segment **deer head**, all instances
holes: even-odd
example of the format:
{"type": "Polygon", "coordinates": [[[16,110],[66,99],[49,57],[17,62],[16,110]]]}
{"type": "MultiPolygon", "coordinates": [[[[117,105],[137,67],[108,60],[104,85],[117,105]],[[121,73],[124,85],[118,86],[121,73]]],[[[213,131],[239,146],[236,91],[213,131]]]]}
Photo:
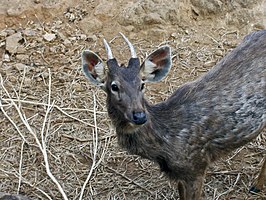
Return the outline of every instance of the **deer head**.
{"type": "Polygon", "coordinates": [[[108,58],[107,63],[107,69],[105,66],[101,58],[93,52],[89,50],[82,51],[82,61],[83,71],[86,76],[91,82],[100,87],[107,93],[107,105],[113,109],[108,109],[110,116],[110,112],[115,112],[115,114],[123,118],[123,122],[127,122],[132,125],[143,125],[148,119],[147,111],[145,105],[143,91],[145,82],[155,82],[159,81],[165,77],[169,71],[171,66],[171,51],[169,46],[162,46],[148,56],[141,65],[133,46],[125,36],[121,33],[120,33],[125,40],[129,47],[131,52],[131,58],[130,58],[127,66],[119,65],[116,59],[113,57],[111,49],[105,39],[104,44],[107,51],[108,58]]]}

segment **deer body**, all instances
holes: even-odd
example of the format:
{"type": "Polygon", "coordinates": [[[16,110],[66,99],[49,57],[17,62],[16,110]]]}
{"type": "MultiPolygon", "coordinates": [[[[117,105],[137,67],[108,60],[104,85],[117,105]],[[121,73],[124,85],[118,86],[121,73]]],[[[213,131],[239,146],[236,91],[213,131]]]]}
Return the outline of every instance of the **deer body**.
{"type": "MultiPolygon", "coordinates": [[[[97,80],[97,84],[103,86],[107,94],[107,107],[110,118],[116,128],[118,143],[130,153],[139,155],[144,158],[157,162],[162,170],[172,179],[178,182],[180,199],[200,199],[202,187],[207,167],[212,162],[254,139],[263,129],[266,124],[266,31],[260,31],[247,36],[241,44],[206,74],[192,82],[180,86],[166,101],[153,105],[149,104],[143,97],[142,88],[143,80],[149,82],[158,81],[166,75],[171,65],[169,47],[163,47],[151,54],[140,67],[138,58],[131,58],[127,67],[119,67],[115,59],[111,57],[107,63],[109,69],[108,73],[94,73],[101,70],[101,60],[94,54],[96,61],[91,62],[91,52],[87,51],[88,56],[83,56],[83,68],[86,75],[93,81],[97,80]],[[94,70],[90,70],[90,63],[96,63],[94,70]]],[[[266,179],[261,176],[260,185],[266,179]]]]}

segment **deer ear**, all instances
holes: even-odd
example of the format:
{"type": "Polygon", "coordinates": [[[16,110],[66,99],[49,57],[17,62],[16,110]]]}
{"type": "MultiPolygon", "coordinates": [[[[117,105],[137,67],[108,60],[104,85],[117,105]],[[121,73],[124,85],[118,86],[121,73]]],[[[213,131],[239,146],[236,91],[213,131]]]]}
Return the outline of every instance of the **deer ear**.
{"type": "Polygon", "coordinates": [[[171,50],[169,46],[163,46],[161,47],[152,53],[146,58],[141,66],[140,71],[143,80],[147,82],[156,82],[161,80],[166,76],[169,71],[171,67],[171,50]]]}
{"type": "Polygon", "coordinates": [[[100,57],[93,52],[88,50],[86,50],[82,52],[82,65],[83,71],[86,77],[94,84],[101,87],[104,87],[105,85],[106,78],[104,65],[103,62],[100,57]]]}

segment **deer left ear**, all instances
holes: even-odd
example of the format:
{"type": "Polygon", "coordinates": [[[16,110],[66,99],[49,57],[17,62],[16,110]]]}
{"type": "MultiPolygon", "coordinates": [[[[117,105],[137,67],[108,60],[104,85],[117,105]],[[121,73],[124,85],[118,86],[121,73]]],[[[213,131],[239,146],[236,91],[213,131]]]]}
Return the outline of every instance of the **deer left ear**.
{"type": "Polygon", "coordinates": [[[169,71],[171,67],[172,62],[171,59],[171,50],[169,46],[163,46],[161,47],[149,55],[144,61],[140,68],[140,72],[142,76],[143,81],[150,82],[156,82],[161,80],[166,76],[169,71]]]}
{"type": "Polygon", "coordinates": [[[91,51],[87,50],[86,50],[82,52],[82,65],[83,71],[87,78],[94,84],[100,87],[104,88],[106,79],[106,74],[103,62],[101,58],[98,55],[91,51]]]}

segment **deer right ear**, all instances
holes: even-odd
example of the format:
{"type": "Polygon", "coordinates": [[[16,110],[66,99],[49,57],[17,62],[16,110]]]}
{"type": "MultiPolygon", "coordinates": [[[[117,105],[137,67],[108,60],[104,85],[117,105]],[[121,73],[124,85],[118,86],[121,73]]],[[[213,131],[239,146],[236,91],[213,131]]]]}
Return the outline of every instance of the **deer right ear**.
{"type": "Polygon", "coordinates": [[[103,62],[100,57],[93,52],[88,50],[84,50],[82,53],[82,65],[83,71],[86,77],[94,84],[100,87],[104,87],[105,85],[106,77],[105,70],[103,62]]]}

